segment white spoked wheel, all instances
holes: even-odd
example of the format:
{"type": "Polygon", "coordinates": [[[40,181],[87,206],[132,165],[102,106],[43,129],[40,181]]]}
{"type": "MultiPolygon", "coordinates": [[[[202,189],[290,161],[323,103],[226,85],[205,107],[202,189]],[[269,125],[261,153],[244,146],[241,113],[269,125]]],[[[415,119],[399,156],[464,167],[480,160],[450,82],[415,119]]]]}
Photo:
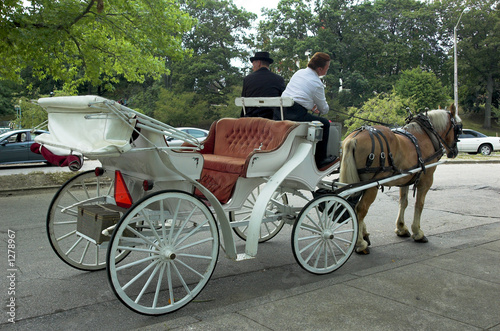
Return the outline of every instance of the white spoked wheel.
{"type": "Polygon", "coordinates": [[[112,236],[107,256],[108,265],[107,270],[108,278],[115,294],[128,308],[139,313],[149,315],[159,315],[172,312],[183,307],[195,298],[206,285],[215,268],[219,250],[219,238],[218,229],[214,216],[206,205],[196,197],[183,191],[161,191],[145,197],[132,206],[125,216],[121,219],[112,236]],[[131,252],[126,260],[119,266],[115,258],[124,250],[131,252]]]}
{"type": "MultiPolygon", "coordinates": [[[[106,254],[108,241],[99,245],[92,242],[77,234],[77,224],[78,206],[97,204],[102,204],[106,202],[106,197],[113,197],[114,180],[104,174],[100,176],[96,176],[94,171],[89,171],[80,174],[67,181],[58,191],[51,202],[47,216],[46,226],[49,241],[53,249],[60,258],[69,265],[77,269],[91,271],[100,270],[106,268],[106,254]]],[[[116,258],[123,258],[126,252],[122,252],[124,253],[116,258]]]]}
{"type": "MultiPolygon", "coordinates": [[[[288,205],[288,200],[287,195],[283,192],[275,192],[267,205],[265,216],[261,224],[259,243],[261,243],[269,240],[276,236],[284,226],[285,222],[283,218],[283,212],[281,206],[288,205]]],[[[229,216],[230,222],[248,221],[249,220],[256,201],[260,193],[260,186],[255,188],[247,198],[242,208],[238,211],[230,211],[229,216]]],[[[246,240],[247,237],[248,225],[242,225],[244,226],[234,227],[233,230],[241,239],[246,240]]]]}
{"type": "Polygon", "coordinates": [[[325,194],[309,202],[301,211],[292,231],[292,248],[294,256],[296,260],[302,268],[314,274],[326,274],[334,271],[342,266],[348,259],[354,250],[357,238],[358,230],[357,218],[355,212],[349,203],[344,199],[332,194],[325,194]]]}

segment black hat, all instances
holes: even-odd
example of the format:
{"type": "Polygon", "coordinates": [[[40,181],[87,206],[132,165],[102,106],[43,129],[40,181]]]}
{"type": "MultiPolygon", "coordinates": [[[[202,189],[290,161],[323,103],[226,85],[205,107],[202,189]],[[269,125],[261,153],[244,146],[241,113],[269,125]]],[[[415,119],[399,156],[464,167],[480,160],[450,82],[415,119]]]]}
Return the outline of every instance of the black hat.
{"type": "Polygon", "coordinates": [[[250,61],[252,62],[256,60],[262,60],[267,62],[270,64],[271,64],[275,61],[273,59],[269,57],[269,52],[256,52],[254,57],[250,57],[250,61]]]}

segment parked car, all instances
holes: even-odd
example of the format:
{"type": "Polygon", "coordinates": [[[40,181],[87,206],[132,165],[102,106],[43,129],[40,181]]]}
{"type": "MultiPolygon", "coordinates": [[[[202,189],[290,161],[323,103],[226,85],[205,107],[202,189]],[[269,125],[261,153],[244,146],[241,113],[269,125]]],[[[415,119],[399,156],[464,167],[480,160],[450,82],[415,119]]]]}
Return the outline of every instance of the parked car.
{"type": "Polygon", "coordinates": [[[490,155],[494,151],[500,151],[500,137],[490,137],[483,134],[479,132],[469,129],[463,129],[461,134],[459,136],[459,141],[457,145],[459,152],[466,152],[470,154],[475,154],[480,153],[484,155],[490,155]]]}
{"type": "MultiPolygon", "coordinates": [[[[208,135],[209,131],[202,129],[190,127],[179,127],[175,129],[177,129],[182,131],[192,136],[201,142],[201,141],[205,140],[208,135]]],[[[175,139],[171,137],[166,137],[166,138],[168,145],[172,147],[177,146],[181,146],[184,141],[182,140],[175,139]]]]}
{"type": "Polygon", "coordinates": [[[48,133],[48,131],[40,130],[31,131],[30,129],[24,129],[20,130],[15,130],[6,132],[0,135],[0,164],[36,163],[47,162],[42,155],[31,152],[30,148],[34,141],[35,137],[43,133],[48,133]]]}

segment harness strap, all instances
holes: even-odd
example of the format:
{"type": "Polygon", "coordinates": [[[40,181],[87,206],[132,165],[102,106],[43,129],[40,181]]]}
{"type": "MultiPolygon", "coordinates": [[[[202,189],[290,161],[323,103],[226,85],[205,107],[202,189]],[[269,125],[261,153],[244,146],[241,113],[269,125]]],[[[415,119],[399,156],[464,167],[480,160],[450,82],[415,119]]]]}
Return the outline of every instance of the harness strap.
{"type": "Polygon", "coordinates": [[[416,149],[417,155],[417,166],[415,167],[421,167],[423,172],[425,173],[426,171],[425,167],[425,163],[423,159],[418,141],[414,135],[407,131],[400,128],[399,128],[391,130],[396,134],[399,134],[404,136],[408,138],[414,145],[416,149]]]}
{"type": "Polygon", "coordinates": [[[394,164],[392,154],[390,151],[390,147],[387,138],[383,133],[375,128],[370,126],[364,126],[359,128],[354,136],[355,137],[361,132],[366,130],[368,133],[372,144],[370,153],[367,157],[366,164],[364,168],[358,169],[358,174],[369,173],[374,173],[375,175],[381,172],[386,172],[391,171],[395,173],[399,173],[399,170],[394,167],[394,164]],[[375,158],[375,137],[379,144],[381,149],[380,158],[380,165],[377,167],[371,167],[375,158]],[[384,145],[382,139],[384,140],[387,147],[387,154],[389,155],[388,162],[388,166],[385,166],[386,154],[384,150],[384,145]]]}

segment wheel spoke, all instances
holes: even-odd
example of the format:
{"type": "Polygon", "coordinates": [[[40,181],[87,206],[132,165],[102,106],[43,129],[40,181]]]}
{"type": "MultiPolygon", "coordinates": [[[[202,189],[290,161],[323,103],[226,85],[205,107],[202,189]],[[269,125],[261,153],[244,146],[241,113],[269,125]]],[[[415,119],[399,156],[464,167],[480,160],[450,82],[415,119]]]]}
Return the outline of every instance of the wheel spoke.
{"type": "Polygon", "coordinates": [[[155,268],[151,274],[148,278],[142,289],[135,300],[135,303],[138,303],[142,297],[148,287],[156,274],[161,266],[161,264],[159,263],[157,264],[156,264],[155,268]]]}
{"type": "Polygon", "coordinates": [[[145,268],[129,281],[129,282],[122,286],[122,289],[125,290],[136,281],[141,277],[154,266],[158,264],[160,262],[157,260],[152,262],[145,268]]]}

